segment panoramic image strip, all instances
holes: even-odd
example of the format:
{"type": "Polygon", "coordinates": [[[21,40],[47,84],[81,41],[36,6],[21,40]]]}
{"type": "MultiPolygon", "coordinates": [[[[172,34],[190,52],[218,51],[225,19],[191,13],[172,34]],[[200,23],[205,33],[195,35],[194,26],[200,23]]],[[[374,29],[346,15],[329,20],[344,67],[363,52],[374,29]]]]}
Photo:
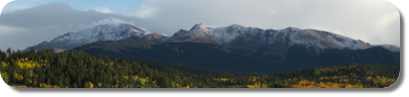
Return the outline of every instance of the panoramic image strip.
{"type": "Polygon", "coordinates": [[[3,9],[0,18],[0,73],[4,83],[16,88],[387,88],[392,86],[399,77],[401,68],[400,30],[400,14],[394,5],[387,1],[381,0],[254,0],[124,0],[117,1],[111,0],[102,1],[88,0],[21,0],[9,2],[3,9]]]}

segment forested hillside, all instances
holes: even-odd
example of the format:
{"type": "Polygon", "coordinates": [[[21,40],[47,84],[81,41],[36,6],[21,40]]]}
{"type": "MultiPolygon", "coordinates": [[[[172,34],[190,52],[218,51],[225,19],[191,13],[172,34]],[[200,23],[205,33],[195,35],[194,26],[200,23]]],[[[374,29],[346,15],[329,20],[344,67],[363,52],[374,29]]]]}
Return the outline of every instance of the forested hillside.
{"type": "MultiPolygon", "coordinates": [[[[400,52],[392,52],[382,47],[375,47],[363,50],[335,49],[326,49],[319,54],[315,53],[312,49],[306,48],[302,46],[291,46],[285,56],[269,55],[262,53],[264,52],[239,49],[229,49],[222,46],[211,44],[182,42],[178,43],[170,43],[151,45],[151,41],[136,37],[131,38],[125,39],[119,41],[107,42],[101,42],[93,43],[73,49],[75,50],[82,51],[94,56],[100,55],[104,56],[106,55],[111,58],[129,58],[147,60],[163,63],[187,67],[222,71],[251,73],[266,74],[277,73],[308,68],[312,68],[322,66],[340,66],[345,64],[354,63],[381,64],[400,65],[400,52]]],[[[273,49],[269,49],[273,51],[280,51],[273,49]]]]}
{"type": "Polygon", "coordinates": [[[54,54],[54,51],[50,49],[44,49],[37,51],[33,48],[28,52],[11,51],[9,48],[6,52],[0,51],[0,70],[2,78],[8,85],[24,85],[35,88],[383,88],[391,85],[398,79],[400,69],[399,65],[381,65],[359,64],[347,64],[342,66],[313,68],[274,74],[263,75],[218,71],[190,68],[154,62],[135,59],[127,59],[111,58],[99,56],[92,56],[80,51],[66,51],[59,54],[54,54]]]}

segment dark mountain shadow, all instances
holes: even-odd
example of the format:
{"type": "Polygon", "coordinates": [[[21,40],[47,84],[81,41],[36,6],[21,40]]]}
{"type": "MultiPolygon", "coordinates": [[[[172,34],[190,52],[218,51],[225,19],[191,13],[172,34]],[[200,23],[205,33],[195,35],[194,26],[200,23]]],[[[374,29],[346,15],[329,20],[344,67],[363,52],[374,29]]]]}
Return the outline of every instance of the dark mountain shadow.
{"type": "Polygon", "coordinates": [[[291,46],[285,56],[284,60],[282,56],[270,55],[265,55],[260,51],[255,51],[239,49],[233,49],[225,48],[221,46],[212,44],[187,42],[157,44],[139,37],[134,37],[116,41],[93,43],[73,49],[83,51],[91,55],[101,55],[116,58],[132,58],[170,64],[187,67],[223,71],[264,74],[279,73],[294,70],[317,67],[321,67],[338,66],[350,63],[384,64],[400,65],[400,52],[393,52],[381,47],[375,47],[363,50],[333,49],[326,49],[322,51],[317,51],[301,46],[291,46]],[[225,53],[227,49],[229,53],[225,53]]]}

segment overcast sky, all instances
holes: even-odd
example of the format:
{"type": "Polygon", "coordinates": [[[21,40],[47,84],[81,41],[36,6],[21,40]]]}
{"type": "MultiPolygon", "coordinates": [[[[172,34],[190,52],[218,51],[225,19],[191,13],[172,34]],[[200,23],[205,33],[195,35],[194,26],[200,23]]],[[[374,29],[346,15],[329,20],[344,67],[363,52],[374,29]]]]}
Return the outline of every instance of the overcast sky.
{"type": "Polygon", "coordinates": [[[222,27],[234,24],[239,24],[244,26],[257,27],[264,29],[282,29],[288,27],[295,27],[303,29],[314,29],[327,31],[367,42],[373,45],[384,44],[391,44],[400,47],[400,17],[398,9],[392,4],[383,0],[19,0],[8,3],[3,9],[0,19],[0,49],[5,50],[9,47],[16,49],[24,49],[44,41],[49,41],[58,36],[68,32],[75,32],[101,24],[114,23],[127,23],[132,24],[150,32],[157,32],[171,35],[180,29],[190,29],[195,23],[204,23],[209,25],[222,27]]]}

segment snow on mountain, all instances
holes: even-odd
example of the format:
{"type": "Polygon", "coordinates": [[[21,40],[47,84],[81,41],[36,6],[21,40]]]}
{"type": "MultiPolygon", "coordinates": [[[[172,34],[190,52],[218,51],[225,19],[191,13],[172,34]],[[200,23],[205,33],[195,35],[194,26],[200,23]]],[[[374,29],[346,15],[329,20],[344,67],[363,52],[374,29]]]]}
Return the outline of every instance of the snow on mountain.
{"type": "Polygon", "coordinates": [[[215,27],[209,26],[205,24],[199,23],[201,24],[197,24],[193,27],[189,31],[182,29],[177,32],[170,38],[165,41],[165,43],[168,42],[190,42],[205,43],[218,44],[216,43],[215,43],[210,35],[208,30],[210,30],[215,27]]]}
{"type": "Polygon", "coordinates": [[[147,33],[147,34],[143,36],[143,38],[153,42],[156,43],[161,43],[165,41],[169,38],[170,38],[168,35],[156,32],[154,33],[147,33]]]}
{"type": "MultiPolygon", "coordinates": [[[[302,29],[291,27],[279,30],[268,29],[266,30],[254,27],[246,27],[236,24],[224,27],[219,27],[211,26],[201,23],[195,25],[189,30],[181,29],[172,36],[167,35],[155,32],[156,33],[148,33],[132,25],[126,24],[108,24],[102,25],[76,32],[72,32],[59,36],[56,38],[49,42],[43,42],[34,46],[36,49],[47,48],[56,49],[54,48],[65,49],[71,49],[91,43],[105,41],[115,41],[131,37],[136,36],[146,39],[155,43],[182,42],[188,42],[209,43],[218,45],[222,45],[229,48],[240,49],[245,49],[255,51],[263,49],[271,53],[285,53],[291,47],[295,45],[300,45],[308,48],[312,48],[319,52],[325,49],[346,49],[355,50],[371,48],[371,45],[360,40],[357,40],[340,35],[324,31],[309,29],[302,29]],[[278,52],[277,49],[281,49],[278,52]]],[[[399,47],[383,45],[383,47],[392,51],[400,51],[399,47]]],[[[25,50],[28,50],[30,47],[25,50]]]]}
{"type": "Polygon", "coordinates": [[[180,30],[176,32],[173,36],[178,36],[188,32],[188,30],[182,29],[180,29],[180,30]]]}
{"type": "Polygon", "coordinates": [[[188,39],[194,38],[192,37],[198,38],[209,39],[207,40],[203,40],[210,43],[214,43],[221,45],[225,43],[227,43],[231,41],[237,37],[237,36],[242,34],[241,30],[246,30],[250,27],[244,27],[240,25],[235,24],[231,26],[225,27],[220,27],[210,26],[202,23],[198,23],[200,24],[197,24],[189,30],[186,30],[182,29],[175,33],[173,36],[168,42],[175,41],[181,41],[196,42],[188,39]],[[171,39],[174,38],[178,38],[182,36],[190,38],[183,40],[179,40],[171,39]]]}
{"type": "Polygon", "coordinates": [[[294,45],[295,44],[299,44],[304,45],[308,47],[317,47],[321,49],[333,48],[340,49],[350,49],[355,50],[362,49],[366,49],[371,47],[371,45],[363,42],[364,41],[358,40],[356,40],[343,36],[328,32],[308,29],[306,30],[304,30],[296,29],[298,30],[293,30],[283,29],[285,30],[281,30],[278,32],[291,33],[290,38],[290,46],[294,45]]]}
{"type": "Polygon", "coordinates": [[[221,45],[222,44],[228,43],[243,33],[242,31],[249,29],[248,27],[244,27],[240,25],[235,24],[227,27],[225,27],[217,28],[209,30],[209,32],[213,38],[214,41],[221,45]]]}
{"type": "Polygon", "coordinates": [[[400,47],[395,46],[391,45],[375,45],[372,47],[376,47],[380,46],[393,52],[400,52],[400,47]]]}
{"type": "Polygon", "coordinates": [[[256,49],[261,48],[264,46],[272,45],[276,42],[282,42],[287,44],[288,48],[294,45],[303,45],[307,47],[311,47],[315,48],[319,51],[323,49],[333,48],[338,49],[352,49],[350,50],[366,49],[371,47],[371,45],[360,40],[355,40],[347,37],[324,31],[315,30],[309,29],[304,30],[297,28],[291,27],[279,30],[274,30],[270,29],[266,30],[254,27],[246,27],[236,24],[230,26],[224,27],[214,27],[201,23],[197,24],[188,31],[182,29],[175,33],[173,37],[166,42],[196,42],[198,41],[217,44],[220,45],[228,45],[233,43],[238,48],[256,49]],[[248,44],[242,44],[246,42],[248,44]]]}
{"type": "Polygon", "coordinates": [[[105,24],[107,25],[100,25],[96,27],[88,29],[73,33],[73,32],[65,34],[56,38],[49,43],[56,43],[60,42],[71,41],[68,43],[78,44],[76,43],[85,44],[100,41],[115,41],[121,39],[127,38],[133,36],[138,36],[142,37],[143,36],[145,32],[139,29],[138,28],[128,24],[124,24],[118,25],[120,26],[105,24]]]}
{"type": "Polygon", "coordinates": [[[215,28],[214,27],[201,23],[199,24],[197,24],[189,31],[191,35],[192,34],[198,36],[204,36],[209,35],[208,30],[213,29],[211,28],[215,28]]]}
{"type": "MultiPolygon", "coordinates": [[[[49,42],[43,42],[39,44],[34,46],[36,49],[47,48],[51,48],[72,49],[76,47],[95,42],[106,41],[116,41],[121,39],[128,38],[133,36],[137,36],[142,37],[144,36],[146,32],[140,29],[139,28],[129,24],[116,24],[118,25],[112,24],[106,24],[104,25],[100,25],[93,28],[91,28],[76,32],[72,32],[59,36],[55,38],[49,42]]],[[[30,46],[28,49],[31,48],[30,46]]]]}

